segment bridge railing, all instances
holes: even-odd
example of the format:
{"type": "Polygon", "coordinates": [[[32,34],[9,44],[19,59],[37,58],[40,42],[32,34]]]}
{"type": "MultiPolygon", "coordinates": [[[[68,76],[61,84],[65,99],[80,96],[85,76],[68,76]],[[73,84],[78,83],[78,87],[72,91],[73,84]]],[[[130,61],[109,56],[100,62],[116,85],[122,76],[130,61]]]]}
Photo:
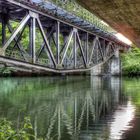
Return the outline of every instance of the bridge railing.
{"type": "Polygon", "coordinates": [[[74,0],[43,0],[45,1],[49,1],[64,9],[69,12],[87,21],[88,22],[93,24],[100,29],[104,31],[113,33],[116,31],[109,26],[96,16],[92,13],[87,10],[80,5],[74,0]]]}
{"type": "Polygon", "coordinates": [[[24,0],[27,2],[32,2],[41,3],[43,4],[44,2],[48,2],[48,1],[54,4],[59,7],[60,7],[65,10],[71,13],[72,14],[77,16],[90,23],[94,25],[100,29],[106,32],[112,33],[117,32],[109,26],[104,22],[92,13],[87,10],[76,2],[76,0],[24,0]]]}

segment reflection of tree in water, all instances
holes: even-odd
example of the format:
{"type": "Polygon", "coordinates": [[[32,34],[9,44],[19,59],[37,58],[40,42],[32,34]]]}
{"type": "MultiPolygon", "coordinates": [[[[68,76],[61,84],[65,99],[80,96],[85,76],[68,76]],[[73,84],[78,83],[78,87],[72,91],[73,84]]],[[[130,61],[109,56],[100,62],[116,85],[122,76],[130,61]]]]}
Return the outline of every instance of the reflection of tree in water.
{"type": "Polygon", "coordinates": [[[12,86],[14,82],[15,87],[9,90],[7,94],[1,94],[0,100],[1,104],[1,116],[4,116],[18,122],[19,125],[25,115],[30,115],[32,122],[34,126],[35,134],[37,136],[43,136],[48,139],[52,137],[55,139],[79,139],[79,135],[82,140],[89,134],[91,138],[96,135],[97,135],[105,129],[104,133],[100,134],[100,138],[105,134],[107,138],[110,130],[106,129],[107,125],[104,125],[105,115],[111,114],[114,107],[119,104],[119,100],[120,87],[118,83],[118,88],[112,89],[113,85],[111,85],[111,79],[103,80],[100,78],[95,79],[91,79],[91,83],[89,78],[81,77],[76,77],[62,78],[59,77],[55,78],[29,78],[13,79],[10,81],[12,86]],[[95,126],[99,128],[99,133],[95,132],[94,128],[95,126]],[[119,94],[117,96],[113,96],[115,89],[115,94],[119,94]],[[118,99],[113,99],[117,97],[118,99]],[[4,110],[2,110],[3,108],[4,105],[4,110]]]}

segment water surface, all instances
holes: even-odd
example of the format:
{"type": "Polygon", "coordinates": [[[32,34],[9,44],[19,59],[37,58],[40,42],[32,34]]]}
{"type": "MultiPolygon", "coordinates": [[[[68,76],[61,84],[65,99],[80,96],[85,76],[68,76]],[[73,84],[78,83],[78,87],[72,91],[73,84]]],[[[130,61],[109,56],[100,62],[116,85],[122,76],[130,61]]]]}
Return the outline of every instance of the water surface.
{"type": "Polygon", "coordinates": [[[41,137],[45,140],[140,140],[140,79],[120,78],[115,78],[83,77],[75,76],[70,77],[61,77],[29,78],[0,78],[0,118],[6,118],[11,121],[15,123],[17,128],[23,120],[25,116],[30,116],[32,124],[34,128],[34,132],[36,137],[41,137]]]}

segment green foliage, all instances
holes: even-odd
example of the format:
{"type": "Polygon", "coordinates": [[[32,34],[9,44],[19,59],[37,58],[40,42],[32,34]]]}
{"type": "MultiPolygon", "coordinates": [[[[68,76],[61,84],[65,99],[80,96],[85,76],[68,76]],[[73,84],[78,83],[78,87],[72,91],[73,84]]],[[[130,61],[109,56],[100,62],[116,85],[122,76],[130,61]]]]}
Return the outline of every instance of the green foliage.
{"type": "Polygon", "coordinates": [[[132,46],[131,51],[127,53],[121,55],[123,56],[121,56],[122,62],[122,66],[123,74],[128,75],[139,75],[140,73],[140,59],[139,61],[140,55],[140,49],[135,46],[132,46]]]}
{"type": "Polygon", "coordinates": [[[17,130],[15,128],[14,130],[13,123],[9,121],[8,121],[5,119],[0,120],[0,140],[30,140],[34,139],[33,130],[32,123],[31,125],[30,119],[31,118],[27,117],[24,119],[24,123],[22,124],[21,128],[17,130]]]}

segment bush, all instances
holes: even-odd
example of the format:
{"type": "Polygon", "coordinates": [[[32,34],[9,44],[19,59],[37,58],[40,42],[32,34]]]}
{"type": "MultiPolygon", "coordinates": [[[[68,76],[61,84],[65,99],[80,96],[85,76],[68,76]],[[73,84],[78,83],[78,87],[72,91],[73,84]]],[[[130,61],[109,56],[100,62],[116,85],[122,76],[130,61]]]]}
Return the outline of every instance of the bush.
{"type": "Polygon", "coordinates": [[[123,74],[128,75],[140,75],[140,49],[135,46],[134,45],[131,49],[131,51],[126,54],[122,54],[121,56],[122,62],[122,68],[123,74]]]}
{"type": "Polygon", "coordinates": [[[1,119],[0,122],[0,140],[32,140],[34,139],[34,135],[33,135],[34,133],[32,125],[30,121],[30,118],[28,117],[27,116],[24,120],[24,122],[21,127],[21,128],[17,130],[15,128],[14,130],[13,123],[9,121],[8,121],[5,119],[1,119]]]}

